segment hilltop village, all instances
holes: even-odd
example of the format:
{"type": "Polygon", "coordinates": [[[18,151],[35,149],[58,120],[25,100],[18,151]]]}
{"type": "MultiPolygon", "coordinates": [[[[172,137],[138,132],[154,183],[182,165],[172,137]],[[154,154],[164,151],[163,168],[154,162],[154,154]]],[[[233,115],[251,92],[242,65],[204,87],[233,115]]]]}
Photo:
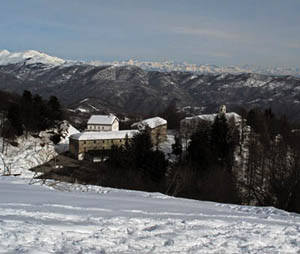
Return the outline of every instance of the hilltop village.
{"type": "MultiPolygon", "coordinates": [[[[110,114],[106,115],[91,115],[87,122],[86,128],[83,132],[71,135],[69,143],[69,149],[71,156],[79,160],[88,159],[92,160],[110,149],[114,146],[118,147],[123,146],[133,138],[133,136],[141,131],[145,131],[149,134],[154,145],[158,145],[167,140],[167,121],[160,117],[148,118],[132,124],[130,130],[119,130],[119,120],[114,114],[110,114]]],[[[200,115],[192,117],[186,117],[180,121],[180,130],[176,135],[182,139],[185,138],[189,139],[191,135],[196,132],[199,127],[204,122],[212,123],[217,115],[224,114],[227,120],[233,122],[240,132],[246,134],[242,130],[242,128],[247,129],[242,120],[241,116],[234,112],[226,113],[226,106],[222,105],[219,110],[219,114],[214,114],[200,115]]],[[[250,131],[248,126],[247,134],[250,131]]]]}

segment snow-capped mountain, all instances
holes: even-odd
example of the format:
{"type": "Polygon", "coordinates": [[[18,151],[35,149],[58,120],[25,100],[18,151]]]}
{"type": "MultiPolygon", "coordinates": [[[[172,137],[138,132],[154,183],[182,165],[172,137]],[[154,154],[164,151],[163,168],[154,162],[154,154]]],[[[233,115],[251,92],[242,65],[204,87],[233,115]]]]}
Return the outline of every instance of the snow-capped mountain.
{"type": "Polygon", "coordinates": [[[65,60],[57,57],[47,55],[47,54],[33,50],[24,51],[20,52],[10,52],[7,50],[3,50],[1,51],[0,52],[0,65],[4,65],[13,64],[21,62],[26,62],[27,64],[40,63],[55,66],[64,64],[69,62],[65,60]]]}
{"type": "Polygon", "coordinates": [[[250,73],[255,73],[269,75],[291,75],[300,77],[300,67],[296,68],[279,67],[267,66],[252,65],[234,66],[227,66],[223,67],[215,65],[201,64],[193,64],[185,62],[181,63],[172,62],[172,61],[157,62],[130,60],[125,61],[115,61],[109,62],[93,61],[89,63],[97,66],[104,65],[123,66],[128,65],[132,65],[137,66],[145,70],[150,71],[156,71],[165,72],[176,71],[189,72],[199,74],[214,74],[229,73],[233,74],[250,73]]]}
{"type": "Polygon", "coordinates": [[[136,66],[147,71],[154,71],[167,72],[174,71],[189,72],[199,74],[214,74],[229,73],[233,74],[250,73],[255,73],[269,75],[291,75],[300,77],[300,67],[290,68],[285,67],[267,66],[252,65],[236,66],[222,66],[203,64],[195,64],[184,62],[183,63],[170,61],[165,61],[161,62],[155,61],[140,61],[129,59],[131,60],[119,61],[92,61],[88,62],[80,61],[74,61],[62,59],[54,56],[50,56],[41,52],[33,50],[18,52],[10,52],[6,50],[0,50],[0,65],[15,64],[15,63],[24,62],[27,64],[40,63],[51,66],[70,65],[75,64],[79,65],[81,64],[85,65],[102,66],[110,65],[115,66],[136,66]]]}
{"type": "MultiPolygon", "coordinates": [[[[21,93],[26,89],[39,94],[47,98],[51,95],[56,95],[64,105],[72,109],[87,113],[98,112],[133,113],[142,114],[161,111],[172,102],[176,101],[177,106],[186,109],[190,108],[192,113],[193,109],[197,109],[197,113],[210,113],[217,109],[220,104],[226,104],[229,109],[233,110],[237,107],[242,106],[249,108],[258,107],[271,107],[277,114],[286,114],[291,120],[300,120],[300,78],[292,76],[281,76],[246,73],[235,74],[229,73],[197,73],[177,71],[168,72],[146,71],[136,66],[133,61],[129,66],[125,63],[110,65],[103,63],[97,66],[81,62],[72,62],[44,57],[44,63],[39,63],[35,57],[30,60],[18,62],[14,64],[0,65],[0,89],[15,92],[21,93]]],[[[32,51],[32,56],[45,56],[32,51]]],[[[2,55],[10,54],[2,51],[2,55]]]]}

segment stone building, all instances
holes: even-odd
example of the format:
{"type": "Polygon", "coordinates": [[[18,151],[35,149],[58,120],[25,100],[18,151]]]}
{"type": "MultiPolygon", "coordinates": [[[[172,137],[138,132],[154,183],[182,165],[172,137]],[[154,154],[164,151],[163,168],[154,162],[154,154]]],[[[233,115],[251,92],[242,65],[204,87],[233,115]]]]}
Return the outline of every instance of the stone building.
{"type": "MultiPolygon", "coordinates": [[[[191,117],[187,117],[181,120],[180,123],[180,132],[183,137],[189,137],[198,129],[201,124],[202,123],[206,122],[213,123],[214,120],[217,115],[218,114],[202,114],[204,115],[200,115],[191,117]]],[[[241,116],[234,112],[226,113],[226,108],[224,109],[221,105],[219,114],[224,114],[228,122],[233,121],[238,128],[242,128],[242,120],[241,116]]]]}
{"type": "Polygon", "coordinates": [[[131,127],[140,130],[145,130],[150,134],[152,142],[155,145],[157,145],[167,139],[167,121],[164,119],[160,117],[154,117],[152,118],[146,119],[136,123],[132,124],[131,127]]]}
{"type": "Polygon", "coordinates": [[[127,138],[130,140],[135,134],[139,132],[138,130],[125,130],[121,131],[110,131],[92,132],[90,131],[71,135],[69,139],[69,151],[73,157],[79,160],[83,160],[86,156],[89,151],[101,151],[110,150],[113,145],[120,146],[125,144],[127,138]]]}
{"type": "Polygon", "coordinates": [[[89,119],[87,123],[87,131],[118,131],[119,129],[119,120],[115,115],[111,114],[109,115],[92,115],[89,119]]]}

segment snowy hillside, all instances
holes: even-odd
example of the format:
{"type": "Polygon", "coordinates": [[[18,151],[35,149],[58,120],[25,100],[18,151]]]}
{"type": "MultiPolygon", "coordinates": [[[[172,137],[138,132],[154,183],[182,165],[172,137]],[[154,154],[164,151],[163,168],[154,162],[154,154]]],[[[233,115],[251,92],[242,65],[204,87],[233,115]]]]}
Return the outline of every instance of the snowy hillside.
{"type": "MultiPolygon", "coordinates": [[[[60,126],[58,130],[56,129],[45,131],[40,132],[38,137],[34,137],[30,135],[26,138],[23,135],[16,140],[18,144],[16,147],[10,144],[6,144],[5,152],[3,153],[0,152],[0,174],[4,174],[4,169],[9,170],[11,174],[20,174],[22,178],[27,178],[31,179],[33,177],[34,173],[28,170],[29,169],[35,167],[44,163],[50,160],[55,157],[59,153],[64,152],[68,150],[69,136],[73,134],[79,133],[80,132],[71,125],[64,121],[60,126]],[[55,145],[53,143],[49,138],[54,133],[59,133],[62,137],[62,138],[59,144],[55,145]]],[[[0,137],[0,146],[2,149],[2,144],[3,140],[0,137]]]]}
{"type": "MultiPolygon", "coordinates": [[[[21,173],[21,176],[2,176],[3,164],[0,164],[0,253],[206,253],[300,253],[300,216],[270,207],[251,207],[190,200],[170,197],[162,194],[123,190],[93,186],[64,183],[51,180],[41,181],[42,180],[31,181],[32,173],[26,169],[45,162],[55,155],[54,147],[48,143],[47,133],[41,133],[39,138],[31,138],[19,144],[18,148],[8,146],[8,155],[0,154],[10,166],[13,173],[21,173]]],[[[75,128],[65,123],[60,128],[64,138],[57,148],[64,148],[67,144],[69,135],[78,132],[75,128]]],[[[168,135],[168,141],[161,147],[167,154],[173,141],[173,136],[168,135]]]]}
{"type": "Polygon", "coordinates": [[[50,56],[44,53],[39,52],[34,50],[30,50],[21,52],[10,52],[6,50],[0,50],[0,65],[2,65],[13,64],[25,61],[29,64],[37,63],[41,63],[55,66],[63,64],[68,62],[64,60],[57,57],[50,56]]]}
{"type": "Polygon", "coordinates": [[[27,184],[21,178],[0,176],[0,253],[7,253],[300,253],[300,216],[272,208],[250,207],[189,200],[169,197],[161,194],[121,190],[106,188],[87,186],[61,184],[60,188],[65,191],[55,190],[45,186],[27,184]]]}

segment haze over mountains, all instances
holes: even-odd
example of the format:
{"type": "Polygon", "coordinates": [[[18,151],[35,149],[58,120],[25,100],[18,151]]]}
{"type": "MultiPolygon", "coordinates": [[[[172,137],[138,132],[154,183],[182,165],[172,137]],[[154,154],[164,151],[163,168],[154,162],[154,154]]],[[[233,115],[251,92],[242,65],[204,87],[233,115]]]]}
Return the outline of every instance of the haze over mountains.
{"type": "MultiPolygon", "coordinates": [[[[270,75],[253,73],[238,67],[223,68],[215,66],[200,66],[185,64],[177,64],[170,62],[160,63],[129,61],[108,63],[98,62],[89,63],[65,60],[32,50],[30,51],[11,53],[5,50],[0,52],[0,89],[22,93],[25,88],[46,97],[54,94],[67,106],[80,111],[112,111],[118,113],[144,113],[161,110],[175,100],[179,107],[194,107],[203,109],[203,112],[210,112],[222,104],[226,104],[230,109],[237,106],[256,107],[272,107],[276,113],[286,113],[291,120],[300,120],[300,85],[299,70],[295,69],[294,76],[282,76],[280,71],[275,73],[279,75],[270,75]]],[[[265,73],[262,68],[261,73],[265,73]]],[[[281,71],[285,74],[289,73],[281,71]]]]}
{"type": "Polygon", "coordinates": [[[62,59],[57,57],[48,55],[44,53],[33,50],[29,50],[20,52],[10,52],[7,50],[0,50],[0,65],[4,65],[16,63],[24,61],[28,64],[35,63],[42,63],[52,65],[88,64],[98,66],[108,65],[119,66],[133,65],[148,71],[160,71],[164,72],[177,71],[190,72],[202,74],[203,73],[230,73],[234,74],[247,73],[254,73],[270,75],[291,75],[300,77],[300,68],[298,67],[293,68],[274,66],[247,65],[239,66],[227,66],[223,67],[215,65],[203,64],[194,64],[185,62],[179,63],[180,62],[166,61],[161,62],[155,61],[140,61],[136,60],[112,61],[101,61],[97,60],[88,62],[69,60],[62,59]]]}

